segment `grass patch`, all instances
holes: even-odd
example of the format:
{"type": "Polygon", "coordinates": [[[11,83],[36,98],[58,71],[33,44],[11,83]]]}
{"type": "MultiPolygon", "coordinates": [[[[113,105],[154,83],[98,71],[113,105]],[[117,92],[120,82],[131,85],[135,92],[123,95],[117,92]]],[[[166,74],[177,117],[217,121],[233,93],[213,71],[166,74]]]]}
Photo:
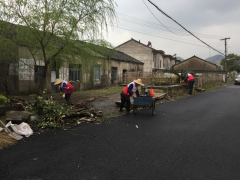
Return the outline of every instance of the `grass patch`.
{"type": "Polygon", "coordinates": [[[221,87],[225,85],[229,85],[234,83],[233,82],[231,79],[228,79],[226,83],[218,83],[220,82],[214,83],[209,83],[202,86],[202,89],[205,89],[205,92],[209,92],[213,90],[221,87]]]}

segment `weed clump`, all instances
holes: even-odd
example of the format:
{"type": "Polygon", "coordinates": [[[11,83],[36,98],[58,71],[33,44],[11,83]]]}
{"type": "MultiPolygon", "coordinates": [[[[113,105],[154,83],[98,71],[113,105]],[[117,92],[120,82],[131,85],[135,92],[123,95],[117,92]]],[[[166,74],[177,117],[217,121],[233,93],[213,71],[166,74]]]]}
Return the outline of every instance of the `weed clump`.
{"type": "MultiPolygon", "coordinates": [[[[27,106],[26,105],[26,110],[33,113],[37,116],[37,120],[34,121],[30,123],[31,127],[35,127],[44,128],[48,127],[50,128],[59,129],[60,127],[64,122],[64,118],[65,118],[72,115],[73,113],[72,108],[73,110],[73,106],[69,106],[65,104],[59,103],[57,101],[51,100],[43,100],[45,99],[41,96],[39,96],[34,102],[34,103],[27,106]]],[[[45,91],[44,89],[43,94],[46,94],[46,90],[45,91]]]]}

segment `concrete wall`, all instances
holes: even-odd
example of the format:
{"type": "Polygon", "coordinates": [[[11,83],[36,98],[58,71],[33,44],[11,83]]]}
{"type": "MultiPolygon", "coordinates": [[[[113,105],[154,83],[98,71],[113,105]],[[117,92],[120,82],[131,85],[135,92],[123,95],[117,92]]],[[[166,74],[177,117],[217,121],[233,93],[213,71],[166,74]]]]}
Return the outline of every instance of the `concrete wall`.
{"type": "Polygon", "coordinates": [[[19,89],[18,86],[18,65],[16,66],[10,65],[13,63],[14,63],[17,58],[18,54],[18,45],[17,47],[14,43],[7,39],[5,39],[1,36],[0,36],[2,45],[1,43],[2,48],[0,50],[0,93],[5,93],[5,88],[4,83],[8,76],[8,88],[10,92],[10,94],[18,94],[19,89]],[[9,70],[8,68],[9,66],[9,70]]]}
{"type": "Polygon", "coordinates": [[[144,72],[152,72],[152,68],[154,67],[153,54],[152,49],[134,41],[129,41],[129,42],[122,45],[116,48],[116,50],[123,52],[136,59],[144,63],[144,72]]]}
{"type": "MultiPolygon", "coordinates": [[[[19,93],[19,89],[18,72],[18,67],[11,65],[10,64],[9,72],[8,87],[11,95],[12,94],[17,94],[19,93]]],[[[0,80],[0,93],[5,93],[5,89],[4,82],[6,78],[7,70],[7,64],[5,62],[1,62],[0,65],[0,73],[1,71],[0,80]]]]}
{"type": "Polygon", "coordinates": [[[174,64],[175,66],[175,59],[172,59],[170,62],[170,55],[164,56],[161,52],[145,46],[144,45],[139,43],[134,40],[131,40],[115,48],[117,50],[125,53],[144,63],[144,72],[152,72],[153,69],[171,69],[174,64]]]}
{"type": "MultiPolygon", "coordinates": [[[[19,61],[16,63],[11,63],[9,69],[9,85],[10,93],[15,95],[22,94],[20,95],[29,94],[35,94],[37,93],[39,84],[34,82],[34,69],[35,61],[33,60],[31,55],[27,49],[28,48],[22,47],[17,47],[17,52],[19,61]]],[[[0,67],[1,74],[0,83],[0,91],[3,92],[4,90],[3,81],[5,77],[5,76],[2,75],[6,73],[6,66],[7,65],[3,64],[0,67]]],[[[47,72],[46,87],[49,93],[51,90],[51,81],[50,83],[51,77],[51,72],[50,70],[47,72]]],[[[40,59],[37,59],[37,63],[36,64],[40,66],[44,66],[44,62],[40,59]]]]}
{"type": "Polygon", "coordinates": [[[157,69],[163,69],[163,57],[161,53],[155,53],[156,59],[154,61],[154,67],[152,68],[157,69]]]}
{"type": "Polygon", "coordinates": [[[163,68],[161,69],[170,69],[171,68],[170,59],[170,58],[166,56],[167,57],[163,57],[163,68]]]}
{"type": "Polygon", "coordinates": [[[215,65],[212,64],[202,60],[196,57],[192,57],[192,58],[188,60],[174,66],[174,70],[188,70],[205,71],[215,71],[217,70],[215,65]]]}
{"type": "Polygon", "coordinates": [[[137,64],[124,62],[111,60],[111,67],[117,67],[117,75],[115,84],[116,83],[123,83],[123,78],[124,76],[123,71],[126,70],[126,72],[143,72],[143,64],[137,64]]]}
{"type": "MultiPolygon", "coordinates": [[[[111,81],[111,73],[112,67],[116,68],[116,79],[113,83],[122,83],[124,78],[124,73],[122,73],[126,71],[143,72],[143,64],[130,63],[126,62],[122,62],[117,60],[106,61],[100,60],[96,62],[100,67],[100,80],[94,80],[94,66],[87,69],[81,67],[80,72],[80,77],[79,81],[74,82],[70,82],[74,87],[74,91],[84,90],[96,86],[105,86],[110,85],[111,81]]],[[[9,79],[11,90],[15,94],[22,94],[20,95],[29,94],[36,94],[38,90],[39,83],[35,83],[35,77],[34,73],[35,66],[35,62],[32,57],[27,48],[23,47],[19,47],[17,51],[18,51],[18,59],[19,59],[18,63],[12,63],[9,68],[10,72],[9,71],[10,76],[9,79]]],[[[69,63],[62,63],[62,67],[59,69],[58,78],[69,81],[69,63]]],[[[1,73],[0,82],[0,93],[5,91],[3,84],[5,78],[2,74],[6,73],[6,68],[5,64],[1,64],[0,69],[1,73]]],[[[52,88],[51,75],[51,70],[49,67],[47,74],[46,82],[46,86],[48,93],[51,93],[52,88]]],[[[42,59],[39,56],[36,60],[36,65],[41,66],[45,65],[42,59]]],[[[58,93],[58,88],[56,88],[58,93]]],[[[81,61],[78,62],[81,64],[81,61]]]]}
{"type": "MultiPolygon", "coordinates": [[[[40,83],[35,83],[34,78],[34,76],[35,62],[27,48],[23,47],[19,47],[19,68],[18,72],[19,82],[19,94],[36,94],[38,90],[39,84],[40,83]]],[[[46,84],[46,88],[49,93],[51,92],[51,70],[49,69],[47,73],[46,84]]],[[[36,57],[36,65],[39,66],[43,66],[45,65],[42,58],[38,57],[36,57]]]]}
{"type": "MultiPolygon", "coordinates": [[[[100,80],[94,80],[94,66],[87,69],[81,67],[80,72],[80,80],[79,82],[75,82],[71,81],[70,82],[74,87],[74,91],[83,90],[96,87],[103,87],[108,86],[112,83],[111,80],[111,74],[112,68],[116,69],[116,79],[113,83],[117,84],[118,83],[123,83],[125,76],[124,77],[124,72],[143,72],[143,64],[139,64],[127,62],[124,62],[116,60],[97,60],[96,65],[100,67],[100,80]]],[[[63,63],[59,71],[59,78],[64,80],[69,81],[69,67],[67,63],[63,63]]],[[[81,62],[78,63],[81,64],[81,62]]]]}
{"type": "Polygon", "coordinates": [[[176,60],[172,59],[170,61],[170,66],[173,67],[171,66],[175,65],[175,61],[176,60]]]}

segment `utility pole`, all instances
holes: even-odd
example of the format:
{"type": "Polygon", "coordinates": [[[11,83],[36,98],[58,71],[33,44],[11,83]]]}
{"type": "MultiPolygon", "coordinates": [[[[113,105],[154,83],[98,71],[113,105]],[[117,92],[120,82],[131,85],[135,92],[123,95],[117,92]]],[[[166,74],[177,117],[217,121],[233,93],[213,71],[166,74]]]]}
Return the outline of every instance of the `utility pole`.
{"type": "Polygon", "coordinates": [[[225,39],[221,39],[219,40],[224,40],[225,42],[225,68],[224,68],[227,73],[227,39],[231,39],[229,38],[223,38],[225,39]]]}

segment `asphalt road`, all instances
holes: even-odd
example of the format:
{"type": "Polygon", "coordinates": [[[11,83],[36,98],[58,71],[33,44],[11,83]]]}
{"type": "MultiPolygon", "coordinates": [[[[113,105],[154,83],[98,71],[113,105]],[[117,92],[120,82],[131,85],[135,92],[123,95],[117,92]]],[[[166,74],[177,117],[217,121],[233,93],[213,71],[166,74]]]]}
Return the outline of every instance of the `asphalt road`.
{"type": "Polygon", "coordinates": [[[156,106],[156,115],[152,117],[150,108],[139,111],[136,115],[127,115],[120,117],[111,119],[108,123],[97,125],[93,124],[81,126],[67,130],[50,131],[32,136],[21,141],[18,144],[0,151],[0,179],[47,179],[51,180],[55,179],[92,180],[96,179],[107,180],[114,180],[131,179],[135,180],[148,179],[169,179],[173,180],[186,179],[192,180],[193,179],[240,180],[240,120],[239,116],[240,102],[240,86],[232,85],[220,88],[211,92],[189,97],[175,101],[162,104],[156,106]]]}

